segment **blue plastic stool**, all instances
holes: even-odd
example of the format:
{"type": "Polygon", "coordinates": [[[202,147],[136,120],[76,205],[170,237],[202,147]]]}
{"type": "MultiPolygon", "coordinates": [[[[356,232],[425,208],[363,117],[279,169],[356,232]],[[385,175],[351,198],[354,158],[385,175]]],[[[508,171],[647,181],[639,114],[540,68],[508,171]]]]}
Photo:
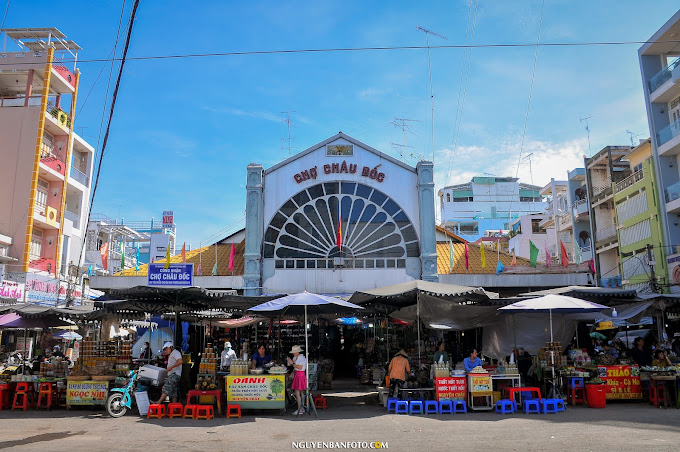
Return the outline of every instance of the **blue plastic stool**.
{"type": "Polygon", "coordinates": [[[566,411],[566,407],[563,399],[559,399],[551,399],[556,401],[558,413],[560,411],[566,411]]]}
{"type": "Polygon", "coordinates": [[[395,402],[395,414],[408,414],[409,412],[409,402],[405,401],[399,400],[395,402]]]}
{"type": "Polygon", "coordinates": [[[425,403],[424,408],[425,414],[439,414],[439,403],[436,401],[429,400],[424,402],[425,403]]]}
{"type": "Polygon", "coordinates": [[[453,403],[454,413],[466,413],[467,411],[467,405],[465,401],[461,400],[455,400],[453,403]]]}
{"type": "Polygon", "coordinates": [[[526,414],[535,413],[540,414],[541,412],[541,408],[538,399],[530,399],[528,400],[524,400],[523,405],[523,409],[526,414]]]}
{"type": "Polygon", "coordinates": [[[520,401],[529,400],[533,399],[533,396],[531,391],[523,391],[521,392],[520,393],[520,401]]]}
{"type": "Polygon", "coordinates": [[[454,414],[453,402],[450,400],[440,400],[439,403],[439,414],[454,414]]]}
{"type": "Polygon", "coordinates": [[[424,405],[423,401],[419,400],[414,400],[409,402],[409,414],[424,414],[424,405]]]}
{"type": "Polygon", "coordinates": [[[511,414],[515,412],[516,406],[515,408],[515,404],[512,400],[505,399],[497,401],[496,405],[495,410],[497,413],[506,414],[511,414]]]}
{"type": "Polygon", "coordinates": [[[396,404],[397,401],[399,401],[399,399],[395,397],[392,397],[387,399],[386,408],[387,406],[387,412],[394,411],[396,404]]]}
{"type": "Polygon", "coordinates": [[[583,388],[584,386],[584,378],[582,377],[570,377],[569,382],[569,389],[576,388],[583,388]]]}
{"type": "Polygon", "coordinates": [[[558,413],[558,407],[557,400],[555,399],[543,399],[542,404],[542,410],[543,414],[554,413],[558,413]]]}

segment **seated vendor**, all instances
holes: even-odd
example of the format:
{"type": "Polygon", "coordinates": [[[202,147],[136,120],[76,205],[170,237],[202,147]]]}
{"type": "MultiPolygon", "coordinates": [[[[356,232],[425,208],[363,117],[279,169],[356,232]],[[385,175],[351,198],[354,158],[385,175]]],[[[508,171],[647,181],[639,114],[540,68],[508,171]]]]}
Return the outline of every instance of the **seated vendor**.
{"type": "Polygon", "coordinates": [[[657,367],[667,367],[672,366],[672,364],[669,357],[668,358],[668,353],[664,350],[656,350],[654,355],[655,357],[652,362],[652,366],[657,367]]]}
{"type": "Polygon", "coordinates": [[[435,351],[433,358],[433,362],[436,363],[445,363],[449,362],[449,358],[448,354],[445,350],[445,346],[443,341],[440,341],[437,346],[437,351],[435,351]]]}
{"type": "Polygon", "coordinates": [[[254,355],[252,361],[251,369],[261,368],[272,361],[271,355],[266,354],[266,349],[264,344],[262,344],[258,347],[258,351],[254,355]]]}
{"type": "Polygon", "coordinates": [[[482,367],[482,361],[478,356],[478,352],[476,348],[471,350],[470,357],[464,359],[464,367],[467,372],[471,372],[475,367],[482,367]]]}
{"type": "Polygon", "coordinates": [[[612,347],[609,343],[605,343],[604,346],[604,353],[608,355],[611,355],[614,359],[618,359],[619,357],[619,352],[616,347],[612,347]]]}

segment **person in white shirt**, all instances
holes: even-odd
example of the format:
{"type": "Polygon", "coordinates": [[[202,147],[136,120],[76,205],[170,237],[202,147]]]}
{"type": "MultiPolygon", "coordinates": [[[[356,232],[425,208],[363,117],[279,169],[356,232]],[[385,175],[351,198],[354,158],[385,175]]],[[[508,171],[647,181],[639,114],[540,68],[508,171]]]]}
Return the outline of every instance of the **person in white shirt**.
{"type": "Polygon", "coordinates": [[[178,350],[174,349],[172,342],[164,342],[162,350],[162,355],[167,356],[168,362],[166,370],[168,374],[162,388],[162,394],[156,404],[160,404],[169,396],[172,402],[176,403],[178,399],[179,385],[182,369],[183,362],[181,353],[178,350]]]}
{"type": "Polygon", "coordinates": [[[224,370],[228,370],[232,361],[238,357],[232,347],[231,343],[227,341],[225,345],[224,349],[221,354],[221,368],[224,370]]]}
{"type": "Polygon", "coordinates": [[[295,415],[302,414],[306,411],[302,405],[302,391],[307,389],[306,367],[307,361],[304,355],[301,354],[302,350],[301,346],[295,344],[290,352],[294,355],[293,359],[287,357],[288,365],[293,365],[295,371],[291,388],[295,391],[295,395],[298,405],[298,410],[292,413],[295,415]]]}

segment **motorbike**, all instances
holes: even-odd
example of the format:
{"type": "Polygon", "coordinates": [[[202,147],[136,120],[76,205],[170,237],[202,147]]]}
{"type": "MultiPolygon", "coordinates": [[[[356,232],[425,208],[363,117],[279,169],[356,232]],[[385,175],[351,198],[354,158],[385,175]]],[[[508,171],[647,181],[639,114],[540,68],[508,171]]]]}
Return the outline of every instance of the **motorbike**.
{"type": "Polygon", "coordinates": [[[8,354],[5,362],[0,365],[0,374],[5,375],[14,375],[23,374],[25,369],[29,374],[33,374],[34,365],[37,361],[36,357],[31,361],[24,359],[22,352],[13,352],[8,354]]]}
{"type": "MultiPolygon", "coordinates": [[[[160,368],[153,366],[147,365],[142,367],[137,371],[133,370],[129,371],[127,382],[123,387],[117,388],[112,388],[106,402],[106,409],[109,415],[114,418],[118,418],[124,416],[128,410],[131,410],[136,401],[134,394],[138,389],[142,389],[148,392],[158,392],[158,388],[162,385],[166,375],[165,369],[160,368]],[[148,376],[153,374],[153,378],[148,376]]],[[[160,393],[153,396],[160,396],[160,393]]]]}

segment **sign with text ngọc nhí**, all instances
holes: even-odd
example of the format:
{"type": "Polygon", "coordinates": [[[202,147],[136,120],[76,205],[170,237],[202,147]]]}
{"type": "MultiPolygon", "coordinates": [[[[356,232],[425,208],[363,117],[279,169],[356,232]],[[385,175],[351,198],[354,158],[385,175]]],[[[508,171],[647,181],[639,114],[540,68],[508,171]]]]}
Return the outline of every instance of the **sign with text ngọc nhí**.
{"type": "Polygon", "coordinates": [[[147,285],[154,287],[188,287],[193,286],[193,264],[189,263],[185,264],[170,264],[168,269],[165,268],[165,264],[157,264],[151,263],[148,268],[147,285]]]}
{"type": "Polygon", "coordinates": [[[104,405],[107,401],[109,382],[107,381],[91,381],[87,380],[83,381],[75,381],[69,380],[67,384],[67,405],[104,405]]]}

